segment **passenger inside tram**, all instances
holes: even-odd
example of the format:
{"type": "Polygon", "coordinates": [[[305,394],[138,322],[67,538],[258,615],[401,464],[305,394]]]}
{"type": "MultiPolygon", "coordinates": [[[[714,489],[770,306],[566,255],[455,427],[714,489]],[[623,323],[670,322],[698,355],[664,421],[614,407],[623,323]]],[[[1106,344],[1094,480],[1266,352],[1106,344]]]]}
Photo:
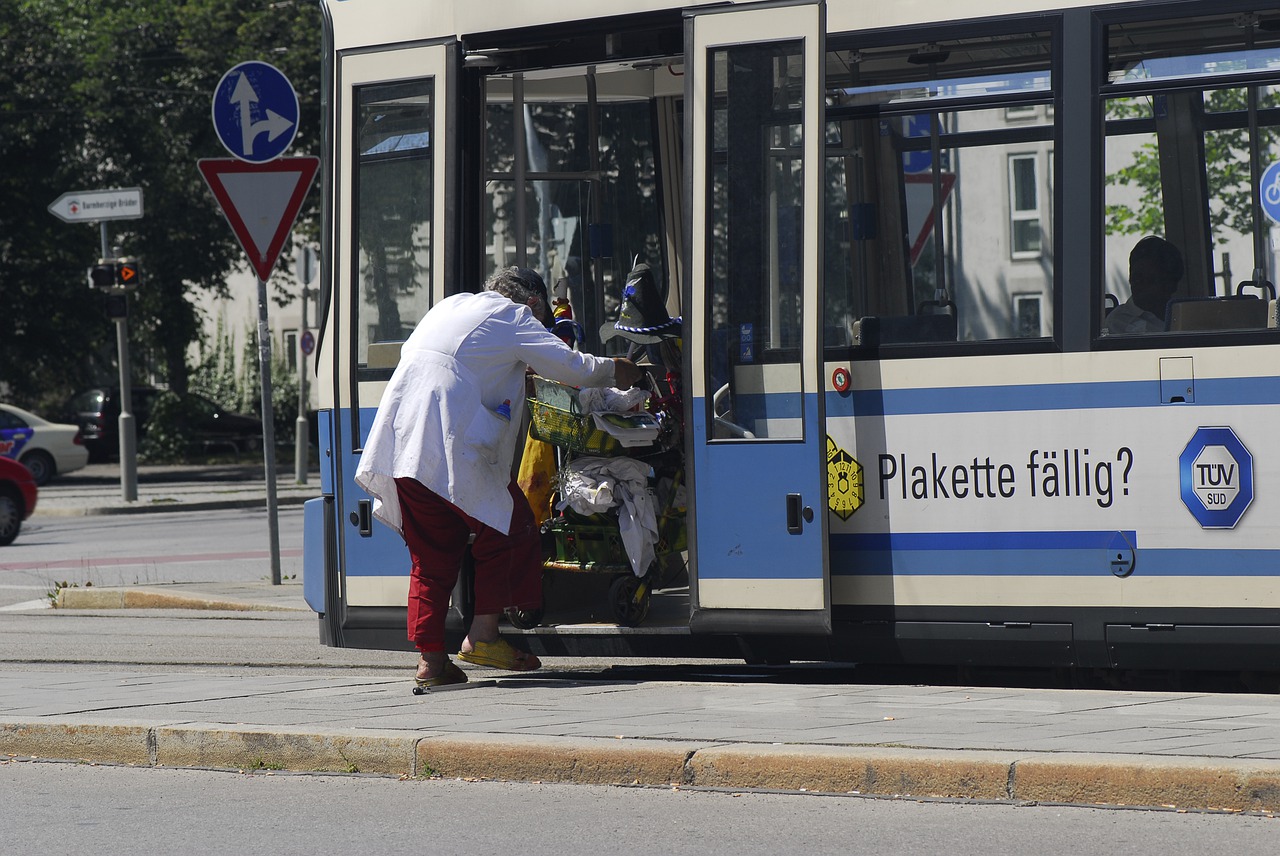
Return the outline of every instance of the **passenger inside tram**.
{"type": "Polygon", "coordinates": [[[1169,302],[1177,290],[1184,273],[1183,255],[1175,245],[1158,236],[1150,235],[1141,239],[1134,247],[1129,256],[1129,280],[1132,290],[1131,297],[1108,314],[1104,327],[1107,334],[1129,334],[1166,331],[1166,311],[1169,302]]]}

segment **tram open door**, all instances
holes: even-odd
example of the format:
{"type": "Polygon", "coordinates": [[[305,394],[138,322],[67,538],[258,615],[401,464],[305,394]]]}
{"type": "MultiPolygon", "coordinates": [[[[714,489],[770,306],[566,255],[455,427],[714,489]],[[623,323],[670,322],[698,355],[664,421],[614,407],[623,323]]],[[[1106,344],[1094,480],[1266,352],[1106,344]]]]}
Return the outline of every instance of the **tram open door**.
{"type": "Polygon", "coordinates": [[[686,177],[692,200],[689,298],[685,306],[691,382],[690,513],[691,631],[697,633],[820,635],[831,633],[831,591],[827,557],[824,406],[821,372],[821,252],[824,4],[817,2],[777,2],[689,11],[686,15],[688,152],[686,177]]]}

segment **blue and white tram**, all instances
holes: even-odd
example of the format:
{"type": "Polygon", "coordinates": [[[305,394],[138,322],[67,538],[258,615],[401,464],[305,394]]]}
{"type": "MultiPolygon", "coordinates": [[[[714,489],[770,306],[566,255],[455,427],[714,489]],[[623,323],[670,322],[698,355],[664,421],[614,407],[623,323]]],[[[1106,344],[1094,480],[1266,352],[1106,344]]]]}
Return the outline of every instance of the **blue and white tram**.
{"type": "Polygon", "coordinates": [[[327,645],[404,649],[408,556],[396,535],[371,523],[369,498],[351,483],[365,435],[404,338],[435,300],[478,286],[495,265],[537,266],[571,304],[594,350],[617,347],[594,333],[616,313],[621,282],[637,257],[658,271],[672,315],[682,315],[689,587],[655,593],[650,619],[634,629],[556,608],[586,578],[558,579],[542,626],[516,632],[539,655],[609,654],[1117,668],[1280,669],[1280,464],[1272,432],[1280,423],[1280,339],[1276,319],[1274,227],[1280,216],[1280,12],[1255,0],[1089,3],[1066,0],[941,0],[875,5],[850,0],[754,2],[415,0],[326,0],[325,323],[318,355],[324,495],[306,505],[305,591],[327,645]],[[1163,306],[1132,295],[1129,253],[1149,233],[1172,244],[1180,262],[1163,306]],[[1108,322],[1116,311],[1151,318],[1143,333],[1108,322]]]}

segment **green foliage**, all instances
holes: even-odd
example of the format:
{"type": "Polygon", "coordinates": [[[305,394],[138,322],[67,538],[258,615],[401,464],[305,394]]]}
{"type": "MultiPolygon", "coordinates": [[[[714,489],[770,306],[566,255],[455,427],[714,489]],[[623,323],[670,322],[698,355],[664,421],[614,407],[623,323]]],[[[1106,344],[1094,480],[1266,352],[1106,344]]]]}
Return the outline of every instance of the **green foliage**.
{"type": "Polygon", "coordinates": [[[147,435],[139,445],[138,452],[140,458],[149,463],[171,463],[185,460],[189,446],[183,426],[187,419],[187,412],[180,397],[171,391],[164,391],[155,398],[147,425],[147,435]]]}
{"type": "MultiPolygon", "coordinates": [[[[1204,159],[1209,205],[1209,226],[1218,244],[1226,244],[1231,234],[1252,235],[1256,227],[1253,219],[1249,136],[1246,128],[1230,128],[1204,132],[1204,159]]],[[[1135,148],[1130,163],[1106,173],[1107,185],[1135,188],[1139,194],[1137,205],[1110,204],[1106,205],[1106,224],[1108,235],[1165,234],[1164,209],[1159,144],[1155,133],[1130,139],[1145,139],[1135,148]]],[[[1247,109],[1247,91],[1243,88],[1210,90],[1204,93],[1204,111],[1210,114],[1241,113],[1247,109]]],[[[1107,104],[1107,119],[1152,119],[1154,112],[1150,97],[1112,99],[1107,104]]],[[[1280,137],[1274,128],[1260,128],[1257,143],[1263,152],[1271,151],[1280,137]]],[[[1260,108],[1274,107],[1280,100],[1274,91],[1264,90],[1260,99],[1260,108]]]]}
{"type": "MultiPolygon", "coordinates": [[[[194,166],[199,157],[226,157],[209,119],[210,98],[221,75],[240,60],[264,59],[283,69],[298,90],[302,118],[291,154],[315,153],[319,142],[319,6],[313,2],[244,3],[233,0],[10,0],[0,4],[0,164],[0,304],[9,308],[0,314],[0,393],[19,403],[44,406],[114,374],[115,328],[103,315],[100,295],[88,291],[84,271],[100,254],[99,230],[83,224],[67,224],[39,210],[65,191],[138,186],[144,191],[144,218],[108,222],[110,242],[143,262],[145,281],[131,300],[130,351],[138,382],[152,375],[179,391],[188,388],[187,349],[199,337],[200,325],[190,294],[197,290],[225,293],[227,274],[243,263],[243,254],[194,166]]],[[[299,220],[299,230],[314,232],[320,194],[311,192],[299,220]]]]}
{"type": "Polygon", "coordinates": [[[235,346],[230,333],[226,331],[224,318],[219,316],[214,334],[200,340],[198,349],[199,357],[191,375],[190,390],[202,394],[229,409],[239,410],[241,398],[239,380],[236,375],[235,346]]]}
{"type": "MultiPolygon", "coordinates": [[[[235,340],[219,320],[212,342],[201,342],[199,361],[193,370],[191,389],[209,398],[228,410],[262,416],[259,359],[256,328],[246,326],[243,332],[243,345],[237,360],[235,340]]],[[[299,390],[299,382],[295,371],[289,368],[286,355],[279,349],[273,347],[271,366],[273,422],[276,444],[292,442],[295,432],[299,390]]]]}

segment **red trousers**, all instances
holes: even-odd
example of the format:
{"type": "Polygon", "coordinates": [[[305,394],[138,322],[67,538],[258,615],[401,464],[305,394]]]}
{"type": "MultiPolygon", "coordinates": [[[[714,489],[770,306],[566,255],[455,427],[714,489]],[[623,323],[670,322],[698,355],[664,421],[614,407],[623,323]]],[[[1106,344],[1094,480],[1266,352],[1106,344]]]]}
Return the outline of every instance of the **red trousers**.
{"type": "Polygon", "coordinates": [[[528,610],[542,606],[542,561],[539,529],[527,500],[513,480],[508,487],[514,504],[510,533],[506,535],[475,520],[412,478],[397,478],[396,485],[402,512],[404,538],[412,559],[408,609],[408,637],[421,652],[443,652],[447,612],[470,535],[476,535],[471,547],[475,568],[474,594],[476,615],[500,614],[508,606],[528,610]]]}

